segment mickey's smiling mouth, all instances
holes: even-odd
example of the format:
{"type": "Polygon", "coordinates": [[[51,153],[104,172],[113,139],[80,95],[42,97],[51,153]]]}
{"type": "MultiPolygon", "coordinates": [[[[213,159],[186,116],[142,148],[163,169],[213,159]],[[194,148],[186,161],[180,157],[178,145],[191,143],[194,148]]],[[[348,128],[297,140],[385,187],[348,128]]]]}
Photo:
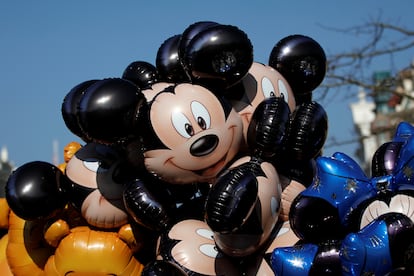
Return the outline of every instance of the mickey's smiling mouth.
{"type": "Polygon", "coordinates": [[[221,170],[225,165],[227,154],[226,155],[219,160],[219,161],[212,165],[207,168],[202,169],[193,171],[195,174],[206,177],[215,177],[221,170]]]}

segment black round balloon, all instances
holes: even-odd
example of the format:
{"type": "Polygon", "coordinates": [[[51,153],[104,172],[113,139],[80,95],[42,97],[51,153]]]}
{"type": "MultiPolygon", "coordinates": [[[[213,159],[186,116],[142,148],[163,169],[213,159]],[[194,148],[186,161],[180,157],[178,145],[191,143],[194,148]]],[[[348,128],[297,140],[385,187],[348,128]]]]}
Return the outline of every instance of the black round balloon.
{"type": "Polygon", "coordinates": [[[156,83],[158,79],[158,75],[157,70],[155,66],[147,62],[143,61],[134,61],[127,66],[124,71],[122,77],[124,79],[126,79],[136,84],[139,88],[144,89],[150,88],[152,84],[156,83]]]}
{"type": "Polygon", "coordinates": [[[255,206],[257,200],[258,190],[256,177],[252,171],[252,167],[256,165],[249,162],[247,166],[240,166],[232,169],[221,176],[211,188],[205,205],[206,215],[205,217],[206,221],[213,231],[225,234],[225,233],[229,233],[242,226],[255,206]]]}
{"type": "Polygon", "coordinates": [[[219,25],[208,28],[200,32],[192,38],[185,50],[183,59],[185,66],[190,74],[193,81],[213,87],[227,88],[235,84],[243,78],[247,73],[253,62],[253,47],[246,33],[234,26],[228,25],[219,25]]]}
{"type": "Polygon", "coordinates": [[[319,243],[325,240],[331,239],[334,240],[340,240],[344,238],[345,234],[345,230],[340,221],[338,210],[328,202],[320,198],[304,196],[305,195],[299,195],[293,200],[289,215],[289,220],[293,231],[299,238],[305,242],[315,243],[319,243]]]}
{"type": "Polygon", "coordinates": [[[341,242],[337,240],[326,240],[318,245],[318,249],[313,260],[313,263],[309,271],[309,275],[342,275],[342,268],[340,258],[340,250],[341,242]]]}
{"type": "Polygon", "coordinates": [[[323,107],[318,102],[313,101],[308,103],[304,103],[297,108],[294,113],[294,119],[291,121],[288,138],[286,143],[287,151],[290,157],[295,160],[305,161],[316,157],[321,151],[326,140],[328,129],[328,117],[323,107]]]}
{"type": "Polygon", "coordinates": [[[89,80],[81,83],[72,88],[69,92],[65,97],[62,104],[61,109],[62,116],[65,123],[67,127],[71,132],[85,141],[88,142],[88,140],[84,133],[80,127],[78,119],[78,105],[85,92],[88,87],[98,80],[89,80]]]}
{"type": "Polygon", "coordinates": [[[282,97],[271,97],[262,101],[255,110],[248,128],[247,139],[249,147],[257,154],[264,159],[274,159],[274,157],[279,155],[283,145],[286,136],[290,121],[290,110],[288,105],[282,97]]]}
{"type": "Polygon", "coordinates": [[[374,154],[372,160],[371,172],[372,177],[374,177],[390,175],[393,171],[395,167],[398,156],[399,153],[403,144],[402,142],[386,142],[379,147],[374,154]]]}
{"type": "Polygon", "coordinates": [[[146,102],[145,98],[137,86],[130,81],[119,78],[101,80],[88,87],[79,104],[79,120],[81,128],[90,140],[103,143],[115,143],[127,138],[131,135],[137,116],[136,112],[142,104],[146,102]]]}
{"type": "Polygon", "coordinates": [[[62,185],[64,185],[65,177],[59,168],[46,162],[38,161],[33,161],[25,164],[16,169],[10,176],[6,185],[6,200],[12,211],[18,216],[26,220],[44,219],[50,217],[58,211],[63,209],[67,202],[62,185]]]}
{"type": "Polygon", "coordinates": [[[269,59],[269,65],[279,71],[287,80],[295,94],[300,96],[309,93],[317,87],[321,83],[325,76],[327,63],[325,52],[318,42],[307,36],[297,34],[285,37],[276,44],[272,50],[269,59]]]}
{"type": "Polygon", "coordinates": [[[190,81],[190,79],[183,67],[179,56],[178,49],[181,37],[181,35],[176,35],[167,39],[163,43],[159,48],[157,52],[156,59],[156,67],[158,71],[160,80],[164,81],[173,82],[190,81]]]}
{"type": "Polygon", "coordinates": [[[178,49],[178,53],[180,57],[184,57],[187,47],[192,39],[198,34],[202,31],[203,31],[213,26],[215,26],[219,25],[218,23],[211,21],[200,21],[192,24],[185,29],[180,38],[178,49]]]}
{"type": "Polygon", "coordinates": [[[136,179],[130,182],[125,188],[123,195],[123,200],[127,211],[136,222],[141,225],[145,227],[154,231],[162,231],[166,229],[171,223],[171,219],[168,215],[167,209],[158,201],[156,196],[147,188],[143,180],[136,179]]]}

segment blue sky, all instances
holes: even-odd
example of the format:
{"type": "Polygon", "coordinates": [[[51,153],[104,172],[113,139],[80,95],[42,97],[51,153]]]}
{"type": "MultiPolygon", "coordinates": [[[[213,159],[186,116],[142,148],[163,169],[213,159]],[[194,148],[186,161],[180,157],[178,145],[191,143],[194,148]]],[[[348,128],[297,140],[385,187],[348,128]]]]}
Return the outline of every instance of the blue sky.
{"type": "MultiPolygon", "coordinates": [[[[83,81],[96,78],[119,77],[130,62],[140,60],[155,64],[156,52],[163,41],[173,35],[181,33],[188,25],[197,21],[208,20],[237,26],[247,33],[253,44],[255,61],[267,63],[269,54],[276,42],[285,36],[298,33],[310,36],[317,40],[329,55],[355,47],[364,42],[354,38],[350,38],[322,27],[345,28],[361,24],[379,16],[382,20],[413,28],[414,22],[412,14],[414,4],[412,0],[391,1],[387,0],[309,1],[293,1],[261,0],[253,1],[219,0],[199,1],[181,0],[177,1],[97,0],[73,0],[69,1],[49,0],[35,1],[2,1],[0,5],[0,32],[1,36],[0,51],[0,145],[8,148],[10,158],[16,166],[35,160],[52,162],[53,141],[58,141],[61,162],[63,148],[69,141],[81,141],[67,129],[63,121],[60,110],[64,97],[71,88],[83,81]]],[[[330,96],[329,102],[322,102],[329,115],[329,134],[339,141],[352,139],[354,135],[349,103],[347,91],[330,96]]],[[[399,68],[407,67],[414,56],[412,51],[394,58],[393,65],[399,68]]],[[[336,151],[341,151],[353,156],[355,144],[326,149],[324,154],[329,155],[336,151]]],[[[375,63],[375,70],[388,70],[390,62],[375,63]]]]}

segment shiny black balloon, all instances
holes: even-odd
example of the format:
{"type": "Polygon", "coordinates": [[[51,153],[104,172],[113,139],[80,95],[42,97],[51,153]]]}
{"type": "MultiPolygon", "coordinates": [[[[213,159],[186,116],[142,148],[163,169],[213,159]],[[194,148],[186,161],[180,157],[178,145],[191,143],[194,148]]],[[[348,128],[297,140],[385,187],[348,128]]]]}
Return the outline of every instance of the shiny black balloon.
{"type": "Polygon", "coordinates": [[[6,185],[6,197],[8,204],[13,212],[18,216],[26,220],[44,219],[52,216],[58,211],[63,209],[67,202],[62,186],[64,185],[65,177],[59,168],[46,162],[34,161],[25,164],[16,169],[10,176],[6,185]]]}
{"type": "Polygon", "coordinates": [[[341,224],[337,209],[326,201],[320,198],[299,195],[293,200],[289,215],[289,219],[292,229],[295,233],[302,241],[312,243],[319,243],[329,239],[334,240],[342,240],[346,233],[344,228],[341,224]]]}
{"type": "Polygon", "coordinates": [[[286,136],[290,121],[290,110],[288,104],[280,97],[271,97],[261,102],[254,111],[248,130],[247,137],[249,147],[254,150],[255,154],[259,154],[261,158],[270,159],[274,159],[274,157],[280,153],[286,136]]]}
{"type": "Polygon", "coordinates": [[[297,108],[294,113],[294,118],[290,125],[289,133],[286,145],[288,154],[289,157],[295,160],[305,161],[315,157],[320,153],[326,140],[328,131],[328,119],[327,114],[323,107],[318,103],[314,101],[308,103],[304,103],[297,108]]]}
{"type": "Polygon", "coordinates": [[[156,83],[158,79],[158,75],[157,70],[155,66],[147,62],[143,61],[134,61],[127,66],[124,71],[122,77],[124,79],[126,79],[136,84],[139,88],[144,89],[150,88],[152,84],[156,83]]]}
{"type": "Polygon", "coordinates": [[[273,48],[270,55],[268,64],[277,70],[286,78],[292,89],[296,97],[300,98],[306,94],[310,93],[321,83],[325,76],[327,64],[325,52],[318,42],[308,36],[300,35],[291,35],[280,40],[273,48]]]}
{"type": "Polygon", "coordinates": [[[381,145],[376,151],[373,156],[371,169],[372,173],[372,177],[374,177],[390,175],[394,169],[398,158],[398,155],[403,144],[402,142],[388,142],[381,145]]]}
{"type": "Polygon", "coordinates": [[[257,199],[258,191],[258,185],[256,176],[249,167],[244,166],[242,167],[236,167],[220,177],[212,187],[208,196],[206,204],[206,221],[213,231],[225,234],[235,230],[244,223],[254,207],[257,199]]]}
{"type": "Polygon", "coordinates": [[[309,272],[309,276],[314,276],[312,275],[318,276],[323,275],[325,276],[330,275],[334,276],[338,275],[342,275],[342,270],[341,263],[339,255],[340,253],[339,249],[341,244],[340,241],[334,240],[328,240],[318,245],[318,249],[309,272]]]}
{"type": "Polygon", "coordinates": [[[232,86],[243,78],[247,73],[253,61],[253,47],[247,35],[235,26],[219,24],[208,28],[200,32],[192,38],[185,50],[183,61],[194,82],[201,83],[213,87],[226,88],[232,86]]]}
{"type": "Polygon", "coordinates": [[[396,213],[390,212],[379,216],[377,219],[382,220],[386,223],[387,227],[388,237],[393,268],[404,268],[412,274],[414,270],[413,250],[414,244],[414,223],[412,219],[401,213],[396,213]]]}
{"type": "Polygon", "coordinates": [[[211,27],[219,25],[218,23],[211,21],[200,21],[192,24],[185,29],[181,36],[178,49],[178,53],[180,57],[184,57],[187,47],[191,41],[196,35],[205,30],[211,27]]]}
{"type": "Polygon", "coordinates": [[[123,194],[123,198],[125,206],[127,211],[136,222],[145,227],[152,230],[157,231],[161,231],[166,229],[170,225],[173,218],[169,217],[167,210],[163,204],[159,202],[156,196],[148,189],[143,181],[139,179],[136,179],[129,184],[125,189],[123,194]]]}
{"type": "Polygon", "coordinates": [[[132,135],[132,130],[136,120],[138,107],[146,102],[144,95],[140,92],[139,88],[130,81],[119,78],[101,80],[88,87],[79,104],[79,120],[81,128],[90,140],[103,143],[111,143],[118,142],[132,135]]]}
{"type": "Polygon", "coordinates": [[[87,142],[89,141],[82,129],[80,127],[78,119],[78,105],[86,90],[89,86],[98,81],[99,80],[89,80],[79,84],[70,90],[68,94],[66,95],[62,104],[61,109],[62,116],[67,127],[71,132],[82,139],[87,142]]]}
{"type": "Polygon", "coordinates": [[[167,39],[163,43],[159,48],[157,52],[156,59],[156,67],[158,71],[160,80],[170,82],[174,82],[191,81],[188,75],[185,71],[181,62],[178,51],[181,35],[176,35],[167,39]]]}

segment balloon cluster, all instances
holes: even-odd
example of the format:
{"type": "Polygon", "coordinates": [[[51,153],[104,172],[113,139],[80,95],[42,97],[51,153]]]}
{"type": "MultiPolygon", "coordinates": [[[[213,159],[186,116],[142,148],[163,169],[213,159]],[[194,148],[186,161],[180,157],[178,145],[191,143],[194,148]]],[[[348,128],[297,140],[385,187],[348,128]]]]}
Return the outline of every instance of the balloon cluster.
{"type": "Polygon", "coordinates": [[[336,153],[330,157],[320,157],[316,160],[317,170],[312,185],[295,198],[290,211],[290,221],[292,229],[300,239],[299,245],[275,248],[270,259],[276,275],[395,275],[411,275],[414,271],[414,211],[414,181],[413,177],[414,161],[414,127],[407,123],[400,123],[392,140],[379,147],[373,156],[372,165],[372,177],[368,178],[356,162],[344,153],[336,153]]]}
{"type": "MultiPolygon", "coordinates": [[[[45,229],[33,237],[37,250],[22,249],[23,254],[39,271],[58,274],[73,271],[81,273],[102,272],[118,275],[142,274],[147,275],[207,275],[274,274],[264,256],[286,218],[294,198],[312,182],[315,159],[319,156],[327,135],[327,116],[322,106],[312,100],[312,92],[323,80],[326,68],[326,57],[320,45],[310,37],[299,35],[288,36],[277,43],[270,54],[268,66],[253,60],[253,47],[246,33],[234,26],[207,21],[190,24],[182,33],[166,39],[157,50],[155,66],[146,61],[134,61],[126,67],[121,77],[87,80],[73,87],[64,98],[61,110],[66,127],[85,143],[77,147],[64,149],[71,154],[61,168],[42,161],[29,162],[18,168],[10,177],[6,187],[6,199],[12,211],[24,226],[17,227],[14,243],[25,234],[29,226],[45,229]],[[117,259],[117,265],[110,266],[88,265],[102,260],[117,259]],[[106,242],[121,244],[124,256],[110,257],[121,253],[106,242]],[[79,264],[78,255],[91,256],[79,264]],[[37,254],[46,251],[39,264],[37,254]]],[[[16,275],[24,264],[14,259],[8,265],[16,275]]]]}

